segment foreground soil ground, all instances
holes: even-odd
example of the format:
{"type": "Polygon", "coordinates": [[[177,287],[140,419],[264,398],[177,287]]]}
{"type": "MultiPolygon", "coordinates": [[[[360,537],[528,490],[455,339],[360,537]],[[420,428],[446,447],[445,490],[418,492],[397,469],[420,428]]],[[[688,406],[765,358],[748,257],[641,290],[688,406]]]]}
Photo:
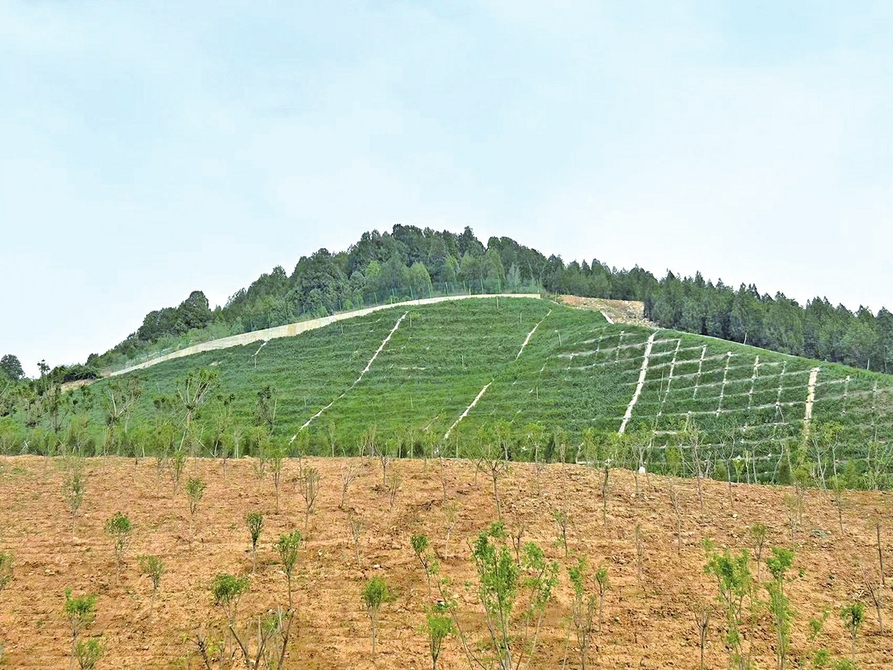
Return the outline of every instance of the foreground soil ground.
{"type": "MultiPolygon", "coordinates": [[[[6,668],[66,668],[71,635],[62,611],[65,589],[98,594],[96,622],[87,634],[103,636],[107,652],[97,668],[200,668],[194,634],[205,624],[223,619],[210,597],[209,585],[216,572],[251,573],[251,558],[244,514],[258,509],[266,515],[256,572],[238,610],[245,617],[287,602],[285,582],[270,546],[282,532],[304,528],[304,503],[295,491],[296,461],[283,465],[281,511],[277,514],[272,476],[257,478],[253,462],[189,461],[182,479],[198,476],[208,483],[191,538],[188,505],[182,486],[174,493],[169,470],[159,474],[154,460],[89,459],[86,496],[74,529],[61,494],[63,475],[61,462],[34,457],[0,458],[0,550],[15,553],[15,578],[0,595],[0,639],[6,640],[6,668]],[[136,526],[120,580],[116,583],[112,545],[102,526],[117,510],[128,514],[136,526]],[[152,613],[150,581],[139,575],[137,554],[159,554],[168,566],[152,613]]],[[[536,467],[517,463],[499,483],[506,524],[525,526],[524,539],[538,542],[563,566],[556,600],[548,611],[534,668],[581,667],[573,643],[567,643],[570,596],[566,567],[572,563],[557,544],[552,509],[564,508],[571,518],[569,549],[585,556],[592,566],[607,566],[612,587],[606,597],[604,631],[596,636],[591,668],[698,668],[699,644],[690,605],[700,601],[715,603],[715,585],[704,573],[703,539],[710,536],[719,547],[751,548],[748,526],[759,521],[769,526],[768,546],[791,546],[786,489],[704,482],[704,510],[700,509],[695,481],[639,476],[639,496],[631,472],[612,472],[606,524],[602,522],[601,473],[581,466],[547,466],[538,477],[536,467]],[[677,487],[681,508],[681,543],[677,543],[676,520],[668,491],[671,483],[677,487]],[[636,525],[641,526],[643,576],[638,580],[636,525]]],[[[446,461],[442,477],[437,462],[395,461],[389,469],[401,478],[392,510],[377,460],[310,459],[322,477],[317,508],[310,521],[296,585],[297,620],[288,668],[430,668],[426,639],[419,630],[432,597],[408,541],[413,533],[425,532],[442,557],[442,573],[454,580],[463,619],[470,625],[479,610],[473,592],[462,585],[473,580],[469,542],[497,516],[490,482],[467,461],[446,461]],[[382,608],[379,653],[370,657],[369,621],[358,597],[364,580],[380,574],[396,590],[396,600],[382,608]],[[352,462],[359,473],[341,510],[341,472],[352,462]],[[445,546],[444,490],[448,505],[459,505],[448,551],[445,546]],[[363,521],[358,567],[349,529],[350,513],[363,521]]],[[[877,571],[878,557],[872,514],[881,513],[889,525],[887,495],[857,492],[847,493],[841,533],[832,497],[817,490],[806,495],[803,524],[795,539],[795,577],[787,588],[795,612],[791,667],[809,667],[804,657],[820,644],[840,658],[849,655],[850,644],[837,613],[841,605],[856,598],[866,602],[866,621],[856,642],[859,668],[893,668],[893,635],[880,633],[861,570],[877,571]],[[818,642],[807,641],[808,621],[827,609],[832,612],[818,642]]],[[[760,668],[775,667],[770,617],[763,612],[754,636],[754,654],[760,668]]],[[[728,666],[721,636],[722,616],[717,610],[708,624],[707,668],[728,666]]],[[[441,668],[468,668],[455,638],[446,641],[441,668]]],[[[893,626],[893,606],[883,611],[893,626]]],[[[886,565],[893,565],[893,552],[886,552],[886,565]]]]}

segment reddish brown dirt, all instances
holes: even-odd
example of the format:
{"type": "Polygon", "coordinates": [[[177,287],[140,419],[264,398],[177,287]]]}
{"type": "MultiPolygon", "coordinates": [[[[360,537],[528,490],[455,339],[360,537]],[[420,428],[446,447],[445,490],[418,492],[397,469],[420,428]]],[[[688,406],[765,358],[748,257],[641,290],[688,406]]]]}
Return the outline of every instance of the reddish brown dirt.
{"type": "MultiPolygon", "coordinates": [[[[280,533],[303,526],[303,504],[292,483],[283,484],[282,511],[276,515],[271,475],[260,481],[247,459],[226,465],[208,459],[189,462],[185,477],[202,477],[209,485],[197,514],[195,540],[190,546],[187,500],[182,489],[173,495],[170,474],[158,475],[153,460],[92,459],[87,462],[87,494],[74,532],[61,495],[61,463],[36,457],[0,458],[0,550],[15,553],[15,578],[0,596],[0,639],[6,639],[7,668],[66,668],[70,637],[62,611],[65,589],[98,594],[97,619],[88,634],[102,635],[108,649],[98,668],[200,668],[193,635],[201,624],[222,619],[210,600],[209,585],[216,572],[249,573],[252,568],[243,516],[253,509],[267,514],[255,575],[239,609],[244,617],[286,602],[285,583],[270,545],[280,533]],[[112,544],[102,531],[105,520],[121,509],[136,525],[120,584],[116,585],[112,544]],[[159,553],[167,564],[153,618],[149,611],[151,587],[147,578],[139,576],[137,554],[159,553]]],[[[731,490],[717,482],[704,483],[704,513],[699,510],[695,481],[677,481],[683,508],[681,553],[677,553],[674,516],[664,477],[639,477],[643,494],[636,498],[632,473],[612,472],[607,526],[601,516],[600,473],[581,466],[549,466],[542,473],[542,495],[537,495],[535,468],[517,464],[499,484],[508,523],[525,522],[527,539],[539,542],[562,566],[561,583],[531,668],[559,668],[565,655],[569,599],[566,560],[556,544],[551,508],[562,504],[571,514],[570,546],[596,566],[607,565],[613,589],[607,594],[605,631],[596,637],[593,668],[697,668],[699,643],[688,605],[699,599],[714,602],[715,586],[704,573],[703,537],[734,549],[749,547],[748,526],[759,521],[769,525],[769,545],[789,546],[784,488],[736,485],[731,490]],[[637,583],[635,525],[642,525],[644,580],[637,583]]],[[[297,586],[298,623],[287,668],[430,668],[425,637],[419,632],[430,597],[408,540],[413,533],[426,532],[442,554],[445,536],[439,470],[420,461],[397,461],[391,467],[403,480],[391,513],[376,461],[360,462],[360,476],[352,483],[347,504],[366,524],[361,543],[362,570],[357,567],[348,529],[348,512],[339,509],[342,460],[313,459],[322,477],[318,509],[312,516],[297,586]],[[383,575],[398,597],[382,609],[379,655],[370,659],[369,622],[358,598],[363,581],[371,575],[383,575]]],[[[860,668],[893,667],[893,636],[880,634],[862,583],[861,566],[877,568],[875,537],[865,520],[878,508],[890,519],[885,494],[849,493],[844,514],[845,532],[840,533],[831,497],[815,490],[807,495],[803,529],[797,538],[795,568],[803,572],[787,586],[796,613],[792,657],[804,657],[814,645],[807,642],[808,620],[827,608],[833,613],[819,642],[841,657],[850,648],[836,611],[856,596],[866,601],[866,620],[857,642],[860,668]]],[[[449,553],[441,568],[459,586],[459,610],[466,623],[476,620],[474,593],[464,593],[463,582],[473,579],[467,543],[495,517],[494,497],[482,473],[477,487],[470,462],[445,463],[447,497],[461,506],[449,553]]],[[[771,622],[763,612],[753,641],[759,667],[774,667],[771,622]]],[[[707,668],[726,667],[719,613],[710,622],[707,668]]],[[[442,668],[467,668],[455,638],[446,642],[442,668]]],[[[572,643],[567,651],[567,668],[581,667],[572,643]]],[[[284,481],[294,479],[298,465],[288,462],[284,481]]],[[[893,607],[884,611],[893,627],[893,607]]],[[[887,552],[886,565],[893,566],[893,552],[887,552]]]]}

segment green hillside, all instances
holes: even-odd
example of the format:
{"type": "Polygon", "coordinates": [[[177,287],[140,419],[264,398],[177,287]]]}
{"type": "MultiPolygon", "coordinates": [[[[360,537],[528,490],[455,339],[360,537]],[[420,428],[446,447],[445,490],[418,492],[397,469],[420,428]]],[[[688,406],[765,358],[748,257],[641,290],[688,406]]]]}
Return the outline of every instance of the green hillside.
{"type": "MultiPolygon", "coordinates": [[[[243,455],[280,446],[290,452],[356,454],[369,426],[376,426],[376,444],[403,456],[427,453],[472,456],[480,443],[498,441],[518,459],[543,458],[603,462],[685,474],[694,471],[694,452],[708,473],[722,479],[788,481],[796,469],[826,484],[836,470],[849,486],[886,487],[892,430],[893,380],[887,376],[789,356],[702,336],[609,323],[598,313],[568,308],[547,300],[491,298],[385,310],[293,337],[200,354],[159,364],[137,373],[142,392],[130,421],[130,434],[111,449],[135,452],[177,448],[182,440],[182,419],[176,397],[178,386],[192,370],[217,370],[217,384],[196,413],[192,447],[218,453],[225,448],[243,455]],[[257,393],[269,384],[275,393],[277,412],[271,441],[256,436],[257,393]],[[493,432],[482,438],[484,425],[493,432]]],[[[81,392],[92,399],[93,435],[87,439],[94,450],[109,449],[109,438],[97,432],[109,384],[123,384],[120,379],[101,381],[81,392]]]]}

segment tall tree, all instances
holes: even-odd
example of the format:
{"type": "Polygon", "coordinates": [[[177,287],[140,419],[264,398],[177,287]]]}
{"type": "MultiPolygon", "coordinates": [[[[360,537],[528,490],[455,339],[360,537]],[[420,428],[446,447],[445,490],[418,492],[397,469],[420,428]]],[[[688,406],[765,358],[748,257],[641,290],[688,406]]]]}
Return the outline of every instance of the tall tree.
{"type": "Polygon", "coordinates": [[[18,358],[14,355],[10,354],[5,354],[0,360],[0,371],[14,381],[18,381],[24,377],[24,371],[18,358]]]}

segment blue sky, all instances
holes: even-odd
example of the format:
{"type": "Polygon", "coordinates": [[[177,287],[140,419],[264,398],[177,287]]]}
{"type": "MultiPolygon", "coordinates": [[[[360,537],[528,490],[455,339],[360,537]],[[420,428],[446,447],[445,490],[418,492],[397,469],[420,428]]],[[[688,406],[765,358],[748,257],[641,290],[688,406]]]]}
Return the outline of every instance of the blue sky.
{"type": "Polygon", "coordinates": [[[32,375],[41,357],[53,365],[81,361],[127,337],[150,309],[178,303],[198,287],[216,304],[278,263],[291,271],[299,257],[319,247],[342,250],[366,230],[402,223],[458,230],[470,224],[480,236],[505,235],[568,260],[597,258],[611,265],[704,274],[734,284],[745,281],[804,300],[818,294],[851,307],[893,305],[893,3],[696,3],[574,2],[178,3],[0,2],[0,353],[16,353],[32,375]]]}

